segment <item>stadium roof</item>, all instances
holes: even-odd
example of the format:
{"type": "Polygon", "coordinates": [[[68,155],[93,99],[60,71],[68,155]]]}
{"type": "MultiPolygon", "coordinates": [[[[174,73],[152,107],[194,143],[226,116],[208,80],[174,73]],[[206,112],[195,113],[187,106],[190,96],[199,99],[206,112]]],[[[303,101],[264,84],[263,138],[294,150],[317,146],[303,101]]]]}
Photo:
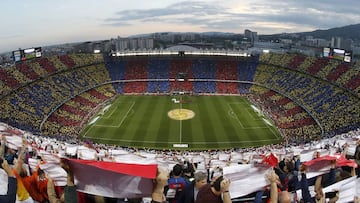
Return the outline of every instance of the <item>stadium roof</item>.
{"type": "Polygon", "coordinates": [[[171,51],[200,51],[200,50],[194,47],[185,45],[174,45],[176,46],[169,47],[164,50],[171,51]]]}

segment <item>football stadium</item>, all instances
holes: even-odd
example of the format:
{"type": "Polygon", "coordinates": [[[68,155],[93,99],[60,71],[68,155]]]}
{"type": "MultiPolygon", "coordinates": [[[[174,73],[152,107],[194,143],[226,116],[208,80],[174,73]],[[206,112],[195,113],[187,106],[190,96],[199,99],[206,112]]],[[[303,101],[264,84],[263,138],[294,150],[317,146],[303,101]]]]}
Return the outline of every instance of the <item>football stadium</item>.
{"type": "MultiPolygon", "coordinates": [[[[162,166],[171,170],[180,164],[185,173],[203,171],[213,175],[219,172],[230,178],[233,186],[228,188],[233,202],[254,201],[258,189],[235,174],[245,174],[259,185],[267,185],[266,181],[253,174],[264,176],[265,171],[250,172],[253,165],[261,163],[282,169],[280,164],[296,163],[300,160],[315,168],[314,157],[330,162],[336,160],[344,173],[357,166],[354,160],[360,123],[360,71],[349,63],[333,59],[312,57],[299,54],[284,54],[266,53],[258,55],[249,55],[238,52],[204,52],[200,53],[184,50],[180,52],[127,52],[108,54],[65,54],[46,57],[37,57],[0,69],[1,100],[0,129],[7,148],[20,149],[24,146],[23,137],[27,140],[27,154],[34,156],[28,160],[29,167],[34,167],[35,156],[41,157],[45,164],[39,165],[51,178],[54,168],[49,163],[59,163],[59,157],[69,157],[68,161],[74,171],[77,182],[79,202],[94,202],[99,195],[107,202],[122,201],[127,202],[129,198],[141,198],[144,203],[153,191],[152,181],[156,176],[156,168],[162,166]],[[104,178],[104,182],[90,188],[89,176],[99,174],[104,178]],[[121,188],[106,185],[115,180],[123,180],[121,188]],[[131,182],[136,188],[143,180],[146,184],[136,189],[125,186],[131,182]],[[344,153],[344,156],[329,156],[337,153],[344,153]],[[114,170],[122,176],[113,175],[114,170]],[[115,164],[128,164],[119,166],[115,164]]],[[[67,176],[53,176],[57,187],[64,187],[60,180],[67,176]]],[[[343,179],[349,185],[355,184],[354,178],[343,179]]],[[[300,194],[293,185],[292,194],[300,194]]],[[[301,170],[292,168],[291,172],[301,170]]],[[[263,199],[269,197],[264,194],[263,199]]]]}
{"type": "Polygon", "coordinates": [[[360,1],[348,0],[311,1],[257,0],[200,0],[72,1],[11,1],[1,0],[0,5],[0,106],[0,203],[327,203],[360,203],[360,1]]]}
{"type": "Polygon", "coordinates": [[[357,129],[360,123],[359,114],[359,71],[347,64],[334,60],[291,54],[265,54],[258,56],[234,56],[225,54],[216,56],[196,55],[179,55],[160,53],[154,56],[105,56],[98,54],[80,54],[45,57],[30,61],[19,63],[14,67],[1,69],[2,101],[1,121],[17,128],[46,136],[67,136],[92,140],[97,142],[127,146],[171,149],[177,146],[192,149],[203,149],[238,148],[283,143],[300,143],[332,136],[357,129]]]}

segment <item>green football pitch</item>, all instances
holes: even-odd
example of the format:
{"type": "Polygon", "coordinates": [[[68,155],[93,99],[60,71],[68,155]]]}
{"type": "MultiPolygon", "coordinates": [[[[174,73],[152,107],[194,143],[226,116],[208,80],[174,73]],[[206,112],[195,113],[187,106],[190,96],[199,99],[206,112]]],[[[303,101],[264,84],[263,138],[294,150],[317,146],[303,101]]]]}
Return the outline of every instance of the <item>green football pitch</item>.
{"type": "Polygon", "coordinates": [[[85,139],[89,139],[99,143],[114,144],[121,146],[142,147],[160,149],[175,149],[173,148],[192,150],[239,148],[272,144],[281,142],[281,137],[276,127],[255,107],[245,97],[235,96],[122,96],[117,97],[114,101],[96,114],[85,127],[80,135],[85,139]]]}

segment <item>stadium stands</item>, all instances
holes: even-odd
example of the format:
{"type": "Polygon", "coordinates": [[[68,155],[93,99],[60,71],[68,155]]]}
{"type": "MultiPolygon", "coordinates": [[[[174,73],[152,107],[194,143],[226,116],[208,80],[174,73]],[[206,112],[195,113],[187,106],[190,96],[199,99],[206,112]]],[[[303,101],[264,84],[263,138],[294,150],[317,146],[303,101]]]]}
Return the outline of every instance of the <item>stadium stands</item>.
{"type": "Polygon", "coordinates": [[[149,60],[148,62],[148,66],[147,70],[148,74],[147,79],[152,81],[148,82],[147,92],[150,93],[169,93],[170,89],[169,75],[170,61],[168,60],[158,60],[154,59],[156,60],[149,60]],[[165,79],[161,81],[157,79],[165,79]]]}
{"type": "MultiPolygon", "coordinates": [[[[110,80],[108,73],[105,69],[104,65],[93,65],[99,58],[88,56],[83,59],[88,62],[89,66],[80,67],[76,69],[60,72],[50,75],[44,79],[39,79],[15,91],[11,92],[5,97],[3,99],[1,104],[4,110],[1,113],[1,119],[5,122],[25,129],[39,132],[39,128],[43,120],[60,105],[67,100],[85,91],[110,80]]],[[[37,59],[28,63],[28,66],[41,77],[45,77],[49,73],[38,63],[37,59]]],[[[7,78],[4,81],[11,81],[12,88],[18,88],[20,84],[14,82],[14,79],[10,80],[8,78],[13,78],[4,73],[7,78]]],[[[42,62],[50,67],[47,68],[51,72],[55,71],[55,67],[49,68],[51,67],[50,63],[42,62]]],[[[80,61],[81,57],[74,60],[80,64],[84,65],[85,61],[80,61]]]]}
{"type": "Polygon", "coordinates": [[[187,79],[191,78],[192,79],[194,78],[193,74],[192,65],[192,61],[189,59],[172,59],[170,63],[170,78],[177,79],[178,79],[179,75],[178,76],[179,72],[184,80],[185,78],[185,81],[175,81],[170,83],[170,90],[173,91],[181,91],[192,92],[193,90],[193,83],[187,80],[187,79]]]}
{"type": "MultiPolygon", "coordinates": [[[[0,82],[3,97],[1,105],[4,110],[0,115],[1,121],[23,129],[38,131],[40,126],[62,125],[72,127],[77,126],[77,130],[81,129],[81,116],[89,114],[91,108],[95,107],[114,96],[114,93],[121,94],[167,93],[183,91],[192,93],[219,94],[252,94],[257,95],[256,99],[260,98],[265,108],[270,109],[273,116],[277,116],[277,126],[284,129],[303,128],[313,129],[311,136],[321,133],[316,126],[320,124],[324,135],[332,135],[356,129],[360,122],[358,113],[360,104],[358,99],[360,87],[358,70],[337,61],[292,54],[267,54],[247,59],[241,59],[221,57],[191,57],[187,58],[165,57],[128,57],[120,58],[104,57],[96,54],[75,54],[48,57],[20,63],[13,67],[0,70],[0,82]],[[271,91],[262,94],[258,91],[260,86],[271,91]],[[71,122],[64,123],[66,116],[70,116],[71,122]],[[101,86],[109,83],[113,84],[105,86],[101,90],[101,86]],[[284,107],[276,109],[276,105],[284,107]]],[[[50,128],[46,127],[47,131],[51,132],[50,128]]]]}
{"type": "Polygon", "coordinates": [[[238,63],[235,61],[229,61],[223,60],[225,61],[217,61],[216,66],[216,80],[218,81],[223,80],[220,82],[216,82],[216,92],[222,94],[239,94],[238,89],[238,84],[239,83],[233,81],[238,81],[239,80],[238,71],[238,66],[237,68],[238,63]],[[222,82],[224,81],[232,81],[234,82],[222,82]]]}
{"type": "Polygon", "coordinates": [[[196,93],[215,93],[216,91],[216,84],[214,81],[216,78],[216,71],[215,61],[208,59],[201,59],[197,60],[193,60],[193,75],[194,79],[198,79],[197,80],[193,82],[193,92],[196,93]]]}
{"type": "MultiPolygon", "coordinates": [[[[240,94],[245,96],[274,122],[284,138],[284,144],[291,144],[293,148],[281,144],[250,149],[232,149],[221,151],[208,150],[197,152],[182,153],[174,151],[157,151],[146,149],[123,148],[99,144],[94,145],[96,155],[93,159],[105,161],[117,161],[116,150],[133,157],[132,151],[143,162],[147,157],[169,165],[179,161],[202,158],[197,164],[199,170],[206,171],[207,167],[213,171],[219,163],[223,166],[253,163],[258,163],[257,156],[272,152],[285,160],[283,152],[291,150],[291,159],[295,161],[297,153],[305,147],[312,152],[338,152],[355,153],[354,139],[359,137],[360,115],[360,71],[346,64],[331,60],[292,54],[267,54],[247,60],[219,57],[191,57],[187,58],[167,57],[134,57],[114,59],[90,54],[56,56],[18,63],[14,66],[0,69],[0,109],[0,121],[7,124],[1,124],[2,133],[10,131],[3,127],[9,125],[34,133],[47,136],[40,139],[26,134],[29,141],[35,149],[46,149],[44,145],[52,145],[53,150],[69,155],[65,146],[79,149],[84,147],[79,139],[79,132],[94,114],[109,101],[117,95],[125,94],[166,93],[181,91],[204,94],[240,94]],[[61,139],[70,143],[60,143],[61,139]],[[314,147],[308,141],[314,141],[314,147]],[[184,81],[176,80],[183,77],[184,81]],[[50,140],[55,136],[57,140],[50,140]]],[[[82,154],[74,154],[75,158],[83,158],[82,154]]],[[[16,130],[11,129],[14,135],[16,130]]]]}
{"type": "Polygon", "coordinates": [[[349,64],[337,60],[333,60],[326,58],[319,58],[313,57],[294,54],[263,54],[259,59],[261,63],[269,64],[299,71],[316,77],[320,79],[328,81],[340,87],[345,89],[358,96],[360,96],[359,91],[360,82],[358,82],[359,74],[359,68],[351,68],[349,64]]]}

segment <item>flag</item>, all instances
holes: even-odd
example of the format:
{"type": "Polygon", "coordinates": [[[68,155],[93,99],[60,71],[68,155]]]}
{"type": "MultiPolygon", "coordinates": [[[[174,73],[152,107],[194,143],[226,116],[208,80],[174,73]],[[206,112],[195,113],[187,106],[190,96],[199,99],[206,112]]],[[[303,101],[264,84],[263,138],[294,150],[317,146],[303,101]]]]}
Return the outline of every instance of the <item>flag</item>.
{"type": "Polygon", "coordinates": [[[314,159],[310,161],[304,162],[304,165],[307,166],[307,178],[311,178],[321,174],[328,173],[330,169],[331,165],[331,161],[337,160],[336,161],[336,165],[337,167],[346,166],[353,167],[357,168],[357,164],[355,161],[346,159],[343,155],[327,155],[314,159]]]}
{"type": "Polygon", "coordinates": [[[324,155],[326,156],[322,156],[318,158],[310,160],[311,161],[304,162],[304,165],[309,166],[313,166],[320,163],[327,164],[337,159],[337,157],[332,155],[324,155]]]}
{"type": "Polygon", "coordinates": [[[9,136],[5,136],[6,144],[6,146],[12,149],[18,150],[18,149],[22,147],[22,137],[20,136],[15,135],[11,135],[9,136]]]}
{"type": "Polygon", "coordinates": [[[343,166],[347,166],[351,167],[356,168],[358,167],[357,163],[353,160],[350,160],[346,159],[344,155],[340,155],[342,156],[339,156],[336,162],[336,165],[339,167],[343,166]]]}
{"type": "Polygon", "coordinates": [[[327,155],[326,155],[306,162],[304,162],[304,165],[307,166],[307,170],[306,175],[307,173],[307,179],[330,172],[331,165],[331,161],[337,160],[335,156],[327,155]]]}
{"type": "Polygon", "coordinates": [[[227,178],[229,178],[231,182],[229,190],[230,192],[231,198],[235,198],[243,196],[259,190],[262,190],[264,186],[269,185],[270,183],[267,178],[266,174],[267,174],[272,170],[270,166],[264,165],[242,164],[240,165],[236,165],[223,168],[223,175],[227,178]]]}
{"type": "Polygon", "coordinates": [[[276,167],[278,163],[278,160],[276,156],[272,153],[271,153],[268,155],[263,157],[263,163],[265,163],[272,167],[276,167]]]}
{"type": "Polygon", "coordinates": [[[1,167],[0,172],[0,186],[1,184],[0,191],[0,195],[5,195],[7,194],[8,186],[8,175],[1,167]]]}
{"type": "Polygon", "coordinates": [[[66,171],[62,168],[60,167],[60,163],[48,162],[46,162],[40,165],[40,167],[41,169],[45,171],[45,172],[53,181],[55,186],[66,186],[67,182],[67,175],[66,171]]]}
{"type": "Polygon", "coordinates": [[[116,198],[134,198],[147,196],[151,196],[153,185],[152,179],[156,179],[157,168],[157,164],[132,164],[111,162],[93,161],[88,160],[68,159],[76,180],[77,189],[78,191],[90,194],[116,198]]]}
{"type": "Polygon", "coordinates": [[[357,190],[358,185],[360,180],[355,177],[351,177],[338,182],[325,188],[323,188],[323,192],[325,193],[328,192],[339,191],[339,198],[337,202],[351,202],[354,200],[354,196],[357,195],[358,196],[360,195],[357,190]]]}

